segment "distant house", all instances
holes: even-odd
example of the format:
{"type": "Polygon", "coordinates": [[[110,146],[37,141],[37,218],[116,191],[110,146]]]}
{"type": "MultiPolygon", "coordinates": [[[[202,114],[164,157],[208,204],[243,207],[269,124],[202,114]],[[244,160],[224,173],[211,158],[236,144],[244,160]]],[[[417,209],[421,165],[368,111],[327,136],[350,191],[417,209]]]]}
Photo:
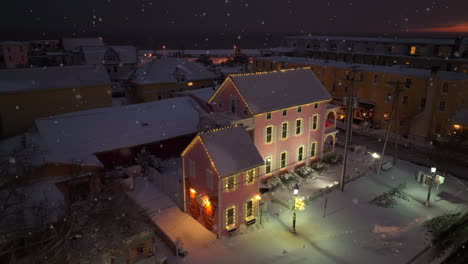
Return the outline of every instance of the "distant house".
{"type": "Polygon", "coordinates": [[[137,63],[137,57],[136,48],[132,46],[87,46],[81,48],[82,58],[82,64],[89,65],[103,65],[106,69],[112,81],[116,81],[123,78],[127,76],[131,70],[133,70],[137,63]]]}
{"type": "Polygon", "coordinates": [[[233,126],[199,133],[182,153],[183,165],[183,175],[185,186],[185,211],[207,228],[219,236],[226,236],[230,232],[235,230],[242,224],[247,224],[255,222],[258,212],[259,173],[263,164],[263,160],[245,129],[241,126],[233,126]]]}
{"type": "Polygon", "coordinates": [[[204,116],[204,128],[219,127],[236,124],[242,124],[249,134],[256,147],[266,163],[260,173],[261,177],[265,178],[275,174],[277,175],[320,159],[325,155],[333,152],[337,133],[335,123],[337,107],[328,103],[333,99],[309,67],[300,69],[246,74],[230,75],[223,83],[209,101],[213,113],[204,116]]]}
{"type": "Polygon", "coordinates": [[[147,102],[169,98],[173,92],[209,87],[213,86],[216,76],[200,64],[177,58],[162,58],[151,60],[135,71],[130,78],[126,90],[126,95],[131,103],[136,103],[147,102]]]}
{"type": "Polygon", "coordinates": [[[89,109],[111,106],[112,102],[110,91],[110,80],[104,68],[91,66],[71,66],[65,67],[32,68],[0,70],[0,137],[8,137],[25,131],[32,127],[35,119],[65,113],[89,109]]]}
{"type": "Polygon", "coordinates": [[[65,65],[82,65],[82,57],[81,48],[86,47],[105,46],[101,38],[62,38],[62,49],[67,55],[67,61],[65,65]]]}
{"type": "Polygon", "coordinates": [[[28,56],[29,44],[26,42],[8,41],[0,42],[0,68],[19,68],[28,66],[28,56]]]}

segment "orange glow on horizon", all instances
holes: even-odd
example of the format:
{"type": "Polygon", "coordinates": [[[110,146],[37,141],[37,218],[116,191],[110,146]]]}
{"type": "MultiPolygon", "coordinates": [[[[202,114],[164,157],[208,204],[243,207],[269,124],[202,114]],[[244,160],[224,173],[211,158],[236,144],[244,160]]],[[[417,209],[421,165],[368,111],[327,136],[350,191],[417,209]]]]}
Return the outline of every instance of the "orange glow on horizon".
{"type": "Polygon", "coordinates": [[[451,25],[440,26],[436,27],[420,28],[415,28],[410,30],[410,31],[419,32],[435,32],[442,33],[446,32],[455,33],[468,33],[468,22],[461,22],[463,23],[458,23],[451,25]]]}

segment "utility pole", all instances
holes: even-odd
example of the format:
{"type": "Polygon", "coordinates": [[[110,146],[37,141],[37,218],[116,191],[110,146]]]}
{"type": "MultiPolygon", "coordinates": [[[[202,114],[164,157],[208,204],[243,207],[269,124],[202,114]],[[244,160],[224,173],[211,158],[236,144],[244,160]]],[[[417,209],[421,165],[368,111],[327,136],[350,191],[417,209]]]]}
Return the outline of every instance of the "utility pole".
{"type": "Polygon", "coordinates": [[[348,93],[347,97],[344,98],[344,103],[347,107],[347,114],[346,130],[345,145],[343,163],[341,181],[341,191],[344,191],[345,179],[346,174],[347,158],[348,150],[350,142],[352,130],[352,124],[354,108],[356,103],[357,103],[357,99],[354,95],[354,88],[355,74],[356,72],[353,67],[352,75],[350,78],[348,74],[346,80],[350,80],[352,85],[351,84],[351,89],[348,93]]]}
{"type": "Polygon", "coordinates": [[[380,172],[382,165],[388,140],[390,130],[393,119],[394,113],[396,117],[396,130],[397,128],[395,135],[395,151],[394,155],[393,164],[396,165],[398,146],[397,137],[398,137],[397,133],[399,128],[398,111],[399,95],[401,91],[400,88],[401,81],[397,81],[395,82],[389,82],[389,84],[393,84],[395,85],[395,89],[393,95],[394,99],[393,97],[392,111],[389,118],[389,123],[387,128],[385,140],[382,152],[380,157],[379,165],[377,170],[377,174],[380,174],[380,172]]]}

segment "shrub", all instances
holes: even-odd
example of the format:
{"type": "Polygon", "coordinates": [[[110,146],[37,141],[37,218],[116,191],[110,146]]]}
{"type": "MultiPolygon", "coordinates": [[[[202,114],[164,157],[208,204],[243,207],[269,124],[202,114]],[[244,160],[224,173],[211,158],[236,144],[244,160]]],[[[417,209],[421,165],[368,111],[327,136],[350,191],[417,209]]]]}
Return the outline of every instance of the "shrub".
{"type": "Polygon", "coordinates": [[[320,162],[317,162],[313,164],[309,167],[316,171],[320,171],[319,172],[325,169],[325,167],[324,163],[320,162]]]}
{"type": "Polygon", "coordinates": [[[323,162],[327,164],[334,165],[338,164],[339,163],[343,160],[343,158],[341,154],[339,155],[334,153],[329,155],[324,158],[323,157],[323,162]]]}
{"type": "Polygon", "coordinates": [[[303,178],[310,178],[310,173],[311,175],[314,171],[315,170],[310,167],[306,166],[304,166],[300,168],[299,167],[296,171],[295,169],[295,173],[299,176],[303,178]]]}
{"type": "Polygon", "coordinates": [[[287,172],[285,173],[284,173],[279,176],[282,182],[285,183],[289,182],[291,180],[296,177],[298,176],[295,173],[287,172]]]}
{"type": "Polygon", "coordinates": [[[265,180],[265,184],[268,188],[273,189],[278,186],[281,182],[280,178],[276,176],[273,176],[265,180]]]}

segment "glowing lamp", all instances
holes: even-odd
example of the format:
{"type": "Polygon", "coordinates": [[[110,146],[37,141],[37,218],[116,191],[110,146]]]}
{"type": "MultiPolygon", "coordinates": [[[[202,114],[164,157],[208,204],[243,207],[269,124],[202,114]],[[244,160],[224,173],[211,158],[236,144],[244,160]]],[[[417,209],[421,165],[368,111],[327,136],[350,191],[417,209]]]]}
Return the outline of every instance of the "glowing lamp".
{"type": "Polygon", "coordinates": [[[462,127],[460,125],[456,124],[454,124],[453,127],[455,129],[459,129],[462,127]]]}
{"type": "Polygon", "coordinates": [[[436,167],[431,167],[431,173],[435,173],[436,171],[436,167]]]}
{"type": "Polygon", "coordinates": [[[261,200],[261,196],[260,195],[256,195],[255,198],[257,200],[261,200]]]}
{"type": "Polygon", "coordinates": [[[299,187],[297,183],[294,188],[294,195],[297,195],[299,191],[299,187]]]}
{"type": "Polygon", "coordinates": [[[190,188],[190,192],[194,194],[197,192],[192,188],[190,188]]]}
{"type": "Polygon", "coordinates": [[[378,153],[375,152],[371,154],[372,157],[376,159],[381,157],[380,156],[378,153]]]}

